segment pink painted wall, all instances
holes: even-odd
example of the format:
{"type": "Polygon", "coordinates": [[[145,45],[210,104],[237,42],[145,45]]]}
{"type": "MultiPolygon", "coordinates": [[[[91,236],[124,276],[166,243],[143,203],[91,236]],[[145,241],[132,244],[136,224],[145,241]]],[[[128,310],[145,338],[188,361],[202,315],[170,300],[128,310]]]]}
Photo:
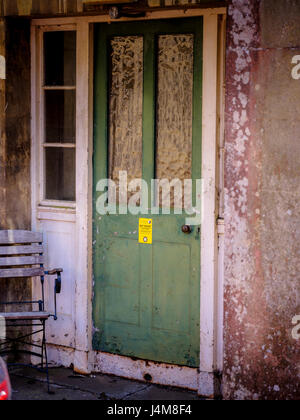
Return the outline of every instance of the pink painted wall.
{"type": "Polygon", "coordinates": [[[227,44],[226,149],[226,190],[225,311],[225,362],[223,392],[226,399],[300,399],[300,343],[291,320],[300,313],[300,93],[300,80],[292,78],[293,57],[300,54],[300,2],[289,0],[231,0],[228,12],[227,44]]]}

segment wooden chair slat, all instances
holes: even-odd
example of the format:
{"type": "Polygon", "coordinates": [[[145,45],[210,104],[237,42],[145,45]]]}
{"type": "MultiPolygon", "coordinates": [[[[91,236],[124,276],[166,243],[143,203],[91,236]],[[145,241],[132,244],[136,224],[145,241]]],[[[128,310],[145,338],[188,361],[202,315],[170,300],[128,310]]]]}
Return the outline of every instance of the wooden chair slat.
{"type": "Polygon", "coordinates": [[[8,255],[6,256],[13,255],[23,255],[38,254],[42,254],[43,252],[43,246],[34,244],[35,245],[27,246],[1,246],[0,244],[0,255],[8,255]]]}
{"type": "Polygon", "coordinates": [[[43,276],[44,274],[44,269],[42,268],[12,268],[10,269],[0,269],[0,278],[17,278],[34,277],[43,276]]]}
{"type": "Polygon", "coordinates": [[[7,320],[33,320],[48,319],[50,316],[50,314],[45,312],[22,312],[18,313],[0,313],[0,317],[1,317],[7,320]]]}
{"type": "Polygon", "coordinates": [[[44,257],[38,255],[36,256],[16,257],[12,257],[0,258],[0,267],[4,267],[9,266],[9,267],[16,266],[28,266],[33,265],[44,264],[44,257]]]}
{"type": "Polygon", "coordinates": [[[44,234],[40,233],[18,230],[19,231],[9,230],[7,231],[0,231],[0,244],[4,245],[5,244],[21,244],[38,243],[42,243],[43,241],[43,235],[44,234]]]}

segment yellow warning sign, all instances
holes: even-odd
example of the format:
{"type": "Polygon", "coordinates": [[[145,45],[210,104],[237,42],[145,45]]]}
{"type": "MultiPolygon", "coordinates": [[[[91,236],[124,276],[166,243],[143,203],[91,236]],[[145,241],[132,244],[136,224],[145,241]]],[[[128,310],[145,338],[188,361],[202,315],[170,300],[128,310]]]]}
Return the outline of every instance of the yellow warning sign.
{"type": "Polygon", "coordinates": [[[152,244],[153,232],[153,223],[152,219],[139,219],[139,243],[151,245],[152,244]]]}

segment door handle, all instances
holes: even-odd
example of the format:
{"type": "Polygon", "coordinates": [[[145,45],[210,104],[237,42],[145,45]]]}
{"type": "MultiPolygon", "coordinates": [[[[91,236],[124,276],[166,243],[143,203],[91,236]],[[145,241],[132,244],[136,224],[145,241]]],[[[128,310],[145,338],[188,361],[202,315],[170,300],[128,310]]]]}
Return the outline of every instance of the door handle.
{"type": "Polygon", "coordinates": [[[181,230],[183,230],[181,231],[185,234],[190,234],[192,233],[192,229],[191,226],[187,225],[183,225],[181,230]]]}

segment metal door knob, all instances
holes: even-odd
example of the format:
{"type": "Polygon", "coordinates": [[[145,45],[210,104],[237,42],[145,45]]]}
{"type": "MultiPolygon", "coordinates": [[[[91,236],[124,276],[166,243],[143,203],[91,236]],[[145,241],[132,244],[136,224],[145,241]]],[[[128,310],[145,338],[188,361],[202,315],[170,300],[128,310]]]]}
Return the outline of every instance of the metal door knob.
{"type": "Polygon", "coordinates": [[[192,229],[191,226],[185,225],[183,225],[182,228],[182,232],[186,234],[190,234],[192,233],[192,229]]]}

